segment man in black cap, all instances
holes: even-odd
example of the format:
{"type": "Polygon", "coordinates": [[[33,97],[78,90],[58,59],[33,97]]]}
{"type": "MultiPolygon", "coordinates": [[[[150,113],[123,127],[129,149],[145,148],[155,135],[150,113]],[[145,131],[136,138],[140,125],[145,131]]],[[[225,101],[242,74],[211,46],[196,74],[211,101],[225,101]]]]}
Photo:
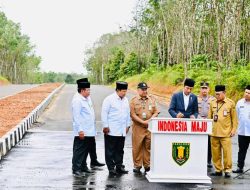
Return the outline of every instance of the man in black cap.
{"type": "Polygon", "coordinates": [[[237,163],[238,168],[232,172],[235,173],[243,173],[243,169],[245,164],[245,160],[247,152],[250,142],[250,85],[248,85],[245,89],[244,98],[240,99],[237,103],[236,108],[237,113],[239,122],[238,129],[238,144],[239,148],[238,155],[238,165],[237,163]]]}
{"type": "Polygon", "coordinates": [[[172,96],[171,102],[168,110],[170,114],[173,118],[197,118],[198,116],[198,103],[197,96],[192,93],[191,92],[194,86],[195,82],[193,79],[187,78],[186,78],[184,82],[184,87],[183,91],[176,93],[172,96]]]}
{"type": "MultiPolygon", "coordinates": [[[[201,82],[200,85],[200,93],[198,97],[198,106],[199,118],[207,119],[208,115],[208,112],[210,107],[210,103],[214,98],[214,97],[209,95],[209,83],[207,82],[201,82]]],[[[212,159],[211,148],[210,135],[209,137],[208,135],[208,149],[207,166],[208,168],[212,168],[211,157],[212,159]]]]}
{"type": "MultiPolygon", "coordinates": [[[[96,142],[94,137],[94,140],[91,142],[93,143],[90,147],[89,151],[90,159],[91,159],[90,166],[91,168],[100,167],[104,166],[106,164],[101,163],[97,160],[96,147],[96,142]]],[[[89,82],[88,79],[89,78],[81,78],[83,79],[79,79],[75,82],[77,82],[77,84],[79,84],[83,82],[83,83],[85,82],[89,82]]],[[[92,102],[90,96],[88,97],[91,102],[92,102]]]]}
{"type": "Polygon", "coordinates": [[[152,95],[148,95],[147,90],[149,88],[147,84],[144,82],[142,82],[138,84],[137,89],[138,95],[132,98],[130,102],[130,106],[131,116],[133,122],[132,131],[132,150],[133,156],[134,168],[133,172],[138,173],[140,173],[140,169],[141,169],[143,165],[146,173],[150,170],[150,158],[151,134],[149,130],[148,129],[148,124],[149,120],[153,117],[157,117],[159,113],[159,110],[157,105],[156,100],[152,95]]]}
{"type": "Polygon", "coordinates": [[[102,119],[103,129],[105,145],[105,158],[108,169],[110,175],[125,174],[129,172],[125,170],[125,166],[123,164],[124,147],[125,139],[126,135],[129,130],[131,121],[130,116],[130,111],[128,99],[125,96],[127,91],[128,85],[126,82],[116,82],[116,92],[115,92],[104,99],[102,107],[102,111],[101,115],[102,119]]]}
{"type": "Polygon", "coordinates": [[[226,172],[225,173],[225,178],[229,178],[231,176],[232,164],[232,145],[231,138],[235,135],[237,127],[237,116],[235,108],[235,104],[234,101],[226,97],[225,92],[225,85],[215,85],[215,99],[211,101],[210,106],[208,117],[209,119],[213,119],[213,125],[211,137],[212,160],[215,168],[215,172],[210,175],[215,176],[222,176],[222,171],[226,172]],[[223,156],[223,166],[222,163],[222,154],[223,156]],[[223,155],[222,153],[223,150],[223,155]]]}
{"type": "MultiPolygon", "coordinates": [[[[84,173],[91,173],[87,166],[86,160],[87,160],[88,153],[92,151],[93,147],[95,144],[95,137],[96,133],[95,124],[95,115],[91,99],[90,98],[90,84],[86,78],[77,80],[78,91],[73,98],[72,103],[73,130],[74,136],[73,153],[72,164],[72,168],[74,176],[79,177],[84,176],[84,173]]],[[[95,156],[95,160],[99,163],[95,156]]]]}

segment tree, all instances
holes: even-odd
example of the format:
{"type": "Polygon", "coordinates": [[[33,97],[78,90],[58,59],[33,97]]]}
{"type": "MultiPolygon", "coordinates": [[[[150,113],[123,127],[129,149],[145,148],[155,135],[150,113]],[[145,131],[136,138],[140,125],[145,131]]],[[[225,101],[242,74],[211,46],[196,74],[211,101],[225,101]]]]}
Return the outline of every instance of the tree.
{"type": "Polygon", "coordinates": [[[41,61],[41,58],[35,55],[34,46],[30,42],[29,37],[21,34],[21,29],[20,25],[15,23],[10,20],[8,20],[4,13],[0,11],[0,75],[6,77],[10,82],[15,83],[32,82],[34,78],[34,73],[39,69],[39,65],[41,61]]]}
{"type": "Polygon", "coordinates": [[[73,84],[75,82],[73,78],[70,74],[68,74],[65,79],[65,82],[69,84],[73,84]]]}

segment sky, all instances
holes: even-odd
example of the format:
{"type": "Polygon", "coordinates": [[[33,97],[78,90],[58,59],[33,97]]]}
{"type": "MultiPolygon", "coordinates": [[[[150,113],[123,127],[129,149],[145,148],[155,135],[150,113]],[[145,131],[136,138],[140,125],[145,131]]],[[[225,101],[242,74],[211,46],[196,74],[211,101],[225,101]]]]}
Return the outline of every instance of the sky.
{"type": "Polygon", "coordinates": [[[89,47],[91,47],[96,40],[104,34],[118,32],[121,26],[123,28],[131,22],[133,17],[133,11],[136,5],[136,0],[0,0],[0,10],[4,12],[9,19],[21,25],[22,33],[28,35],[32,44],[36,46],[35,50],[37,55],[42,57],[42,61],[40,65],[41,70],[44,71],[65,72],[69,73],[73,72],[86,74],[86,70],[83,68],[82,63],[84,59],[84,50],[89,47]]]}

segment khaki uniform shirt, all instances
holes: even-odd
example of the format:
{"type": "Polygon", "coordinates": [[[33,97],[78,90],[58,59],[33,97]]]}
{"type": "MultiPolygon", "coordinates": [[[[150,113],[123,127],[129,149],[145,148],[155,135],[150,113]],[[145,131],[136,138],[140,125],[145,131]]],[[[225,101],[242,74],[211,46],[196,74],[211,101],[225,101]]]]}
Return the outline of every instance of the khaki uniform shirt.
{"type": "Polygon", "coordinates": [[[210,103],[214,98],[213,96],[209,96],[209,94],[205,99],[203,96],[199,95],[198,98],[198,111],[199,115],[198,118],[207,118],[208,116],[209,109],[210,107],[210,103]]]}
{"type": "Polygon", "coordinates": [[[156,100],[153,96],[149,95],[144,100],[138,95],[134,97],[133,97],[130,102],[130,109],[131,117],[133,122],[133,126],[140,126],[144,127],[143,124],[142,124],[136,120],[135,116],[137,116],[142,120],[147,120],[151,118],[153,116],[151,115],[158,114],[159,112],[159,111],[156,100]]]}
{"type": "Polygon", "coordinates": [[[226,98],[221,102],[217,103],[217,100],[215,99],[212,100],[210,104],[210,107],[208,117],[209,119],[213,119],[215,115],[218,115],[218,119],[217,122],[213,121],[212,135],[210,136],[219,137],[230,137],[230,133],[236,131],[238,123],[237,116],[236,112],[235,105],[234,101],[228,98],[226,98]]]}

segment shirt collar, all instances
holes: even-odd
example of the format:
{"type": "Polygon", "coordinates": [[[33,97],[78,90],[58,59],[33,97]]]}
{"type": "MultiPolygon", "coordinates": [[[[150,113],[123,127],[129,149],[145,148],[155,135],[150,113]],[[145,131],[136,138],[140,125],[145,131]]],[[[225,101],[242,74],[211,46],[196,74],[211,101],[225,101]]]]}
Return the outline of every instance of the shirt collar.
{"type": "Polygon", "coordinates": [[[244,103],[250,103],[250,101],[246,101],[246,100],[247,99],[243,98],[244,103]]]}
{"type": "Polygon", "coordinates": [[[184,91],[182,91],[183,93],[183,97],[189,97],[191,93],[189,95],[185,95],[184,91]]]}
{"type": "Polygon", "coordinates": [[[121,99],[118,95],[116,91],[114,94],[114,95],[116,99],[121,100],[125,99],[124,98],[124,97],[121,99]]]}
{"type": "Polygon", "coordinates": [[[209,95],[205,96],[207,97],[201,96],[199,97],[203,100],[206,101],[211,97],[209,95]]]}
{"type": "MultiPolygon", "coordinates": [[[[228,101],[229,100],[225,97],[223,101],[220,102],[222,103],[227,103],[228,101]]],[[[218,102],[217,100],[216,102],[218,102]]]]}
{"type": "MultiPolygon", "coordinates": [[[[139,95],[137,95],[138,100],[142,100],[142,97],[139,95]]],[[[147,99],[150,97],[147,95],[146,98],[147,99]]]]}
{"type": "Polygon", "coordinates": [[[88,97],[86,98],[79,93],[78,92],[78,95],[82,100],[87,101],[88,101],[88,97]]]}

